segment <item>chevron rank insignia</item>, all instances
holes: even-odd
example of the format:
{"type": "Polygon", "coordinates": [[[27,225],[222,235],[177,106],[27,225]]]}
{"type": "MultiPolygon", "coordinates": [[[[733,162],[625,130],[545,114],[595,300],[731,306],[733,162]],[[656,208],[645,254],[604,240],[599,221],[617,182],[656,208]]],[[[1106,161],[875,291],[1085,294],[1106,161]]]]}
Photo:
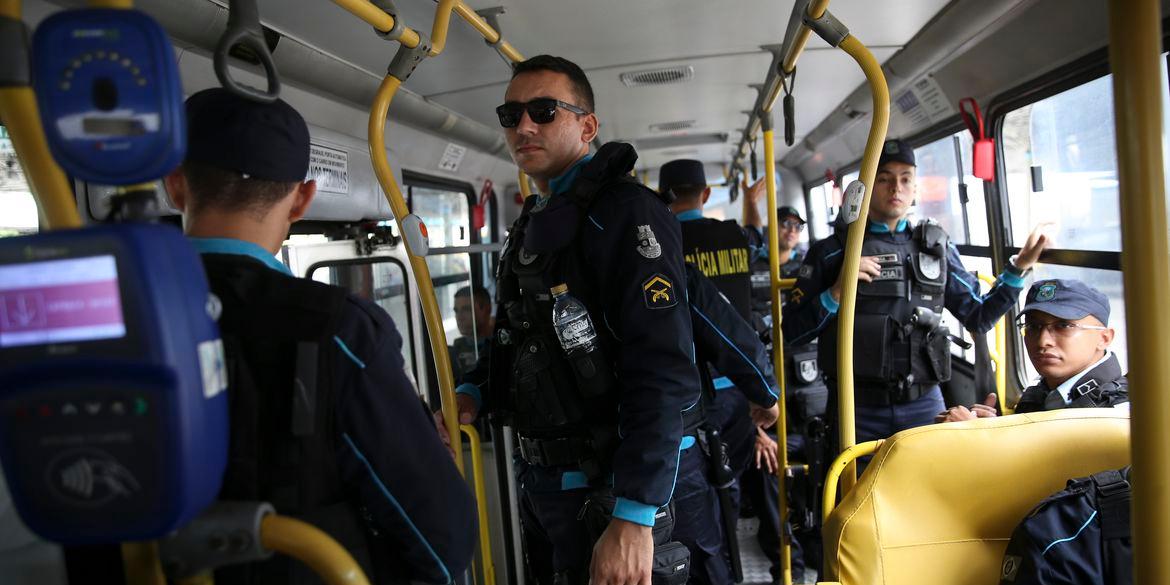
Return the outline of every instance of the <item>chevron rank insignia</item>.
{"type": "Polygon", "coordinates": [[[677,305],[676,293],[675,293],[672,282],[665,276],[661,274],[655,274],[642,283],[642,287],[645,305],[650,309],[665,309],[677,305]]]}

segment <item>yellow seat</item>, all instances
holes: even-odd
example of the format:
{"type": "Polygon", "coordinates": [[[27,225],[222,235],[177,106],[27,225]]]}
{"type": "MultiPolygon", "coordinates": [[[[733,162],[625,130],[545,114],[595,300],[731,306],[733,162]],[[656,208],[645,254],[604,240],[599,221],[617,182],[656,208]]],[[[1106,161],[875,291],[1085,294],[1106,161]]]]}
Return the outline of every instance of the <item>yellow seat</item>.
{"type": "Polygon", "coordinates": [[[1003,554],[1014,527],[1040,500],[1064,487],[1067,479],[1129,464],[1129,413],[1112,409],[1067,409],[1056,411],[933,425],[903,431],[885,441],[856,485],[831,514],[824,528],[826,582],[837,582],[847,585],[997,585],[1003,554]]]}

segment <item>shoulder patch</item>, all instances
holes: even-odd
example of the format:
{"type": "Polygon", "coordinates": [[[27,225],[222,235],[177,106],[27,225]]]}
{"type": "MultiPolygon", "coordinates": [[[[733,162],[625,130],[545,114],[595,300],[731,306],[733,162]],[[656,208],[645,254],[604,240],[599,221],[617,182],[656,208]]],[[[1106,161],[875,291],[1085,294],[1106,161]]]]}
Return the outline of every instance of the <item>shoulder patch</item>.
{"type": "Polygon", "coordinates": [[[812,276],[814,268],[811,264],[802,264],[798,272],[798,278],[809,278],[812,276]]]}
{"type": "Polygon", "coordinates": [[[790,293],[790,297],[791,302],[796,303],[800,303],[804,296],[804,292],[799,288],[793,288],[790,293]]]}
{"type": "Polygon", "coordinates": [[[656,273],[642,283],[643,296],[645,304],[648,309],[665,309],[678,305],[673,283],[664,274],[656,273]]]}
{"type": "Polygon", "coordinates": [[[662,250],[650,225],[638,225],[636,237],[638,243],[637,250],[639,254],[648,259],[655,259],[661,256],[662,250]]]}

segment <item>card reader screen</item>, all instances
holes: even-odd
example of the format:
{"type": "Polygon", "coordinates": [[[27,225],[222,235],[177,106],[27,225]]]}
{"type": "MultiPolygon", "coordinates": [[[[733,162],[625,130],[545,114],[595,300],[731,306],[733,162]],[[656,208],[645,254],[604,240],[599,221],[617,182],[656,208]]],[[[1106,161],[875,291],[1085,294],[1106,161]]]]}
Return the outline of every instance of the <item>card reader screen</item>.
{"type": "Polygon", "coordinates": [[[120,338],[126,336],[115,258],[111,255],[33,262],[0,266],[0,347],[7,347],[74,342],[120,338]]]}

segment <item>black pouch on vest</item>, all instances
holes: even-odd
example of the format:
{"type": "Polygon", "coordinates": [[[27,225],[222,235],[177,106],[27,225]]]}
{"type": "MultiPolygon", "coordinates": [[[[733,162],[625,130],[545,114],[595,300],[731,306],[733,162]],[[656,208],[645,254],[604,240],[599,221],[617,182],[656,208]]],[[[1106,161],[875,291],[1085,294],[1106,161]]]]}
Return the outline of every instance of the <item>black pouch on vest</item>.
{"type": "Polygon", "coordinates": [[[914,372],[916,381],[940,383],[948,381],[951,377],[950,340],[944,327],[928,333],[916,333],[911,336],[911,351],[918,355],[923,359],[911,362],[924,364],[930,371],[922,372],[914,372]]]}
{"type": "MultiPolygon", "coordinates": [[[[674,520],[673,504],[669,504],[656,511],[655,523],[652,529],[653,539],[655,545],[652,563],[652,585],[684,585],[689,578],[690,553],[683,544],[676,541],[670,541],[674,520]]],[[[594,543],[599,539],[611,520],[616,498],[610,489],[596,490],[588,497],[579,517],[585,524],[587,532],[594,543]]]]}
{"type": "Polygon", "coordinates": [[[515,365],[516,408],[520,410],[530,409],[540,420],[535,422],[552,426],[560,426],[577,423],[583,419],[584,413],[573,384],[574,380],[568,377],[569,368],[563,362],[563,355],[559,346],[553,346],[546,338],[531,336],[517,350],[515,365]]]}
{"type": "Polygon", "coordinates": [[[855,352],[854,366],[856,379],[873,382],[887,383],[891,374],[891,364],[890,345],[896,325],[886,314],[859,314],[855,316],[856,322],[855,330],[857,336],[866,338],[867,343],[855,344],[855,352]]]}
{"type": "Polygon", "coordinates": [[[612,371],[604,356],[603,352],[598,348],[591,352],[576,351],[568,359],[572,365],[578,388],[583,396],[587,398],[596,398],[606,395],[613,385],[612,371]]]}
{"type": "Polygon", "coordinates": [[[675,541],[654,548],[654,552],[651,585],[684,585],[689,579],[690,552],[682,543],[675,541]]]}

